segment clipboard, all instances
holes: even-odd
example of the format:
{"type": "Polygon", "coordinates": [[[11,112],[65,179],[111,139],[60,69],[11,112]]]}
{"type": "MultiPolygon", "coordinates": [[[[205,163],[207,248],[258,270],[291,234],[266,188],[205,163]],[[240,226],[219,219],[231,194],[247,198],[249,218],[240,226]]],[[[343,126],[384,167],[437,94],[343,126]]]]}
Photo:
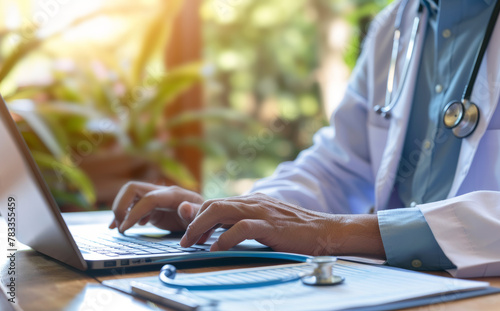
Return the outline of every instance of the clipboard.
{"type": "MultiPolygon", "coordinates": [[[[344,261],[338,261],[334,272],[347,278],[343,285],[331,287],[312,287],[303,285],[299,282],[257,288],[216,291],[188,291],[172,292],[160,283],[157,277],[104,281],[103,285],[107,286],[181,310],[203,310],[207,308],[218,310],[257,310],[271,307],[276,310],[392,310],[445,302],[483,295],[500,293],[500,289],[491,287],[487,282],[482,282],[435,276],[391,267],[370,265],[344,261]],[[187,298],[189,302],[194,303],[190,307],[173,305],[183,298],[187,298]]],[[[237,269],[237,271],[261,271],[265,273],[284,266],[296,266],[297,264],[244,269],[237,269]]],[[[228,271],[200,273],[198,277],[212,276],[223,273],[227,275],[228,271]]]]}

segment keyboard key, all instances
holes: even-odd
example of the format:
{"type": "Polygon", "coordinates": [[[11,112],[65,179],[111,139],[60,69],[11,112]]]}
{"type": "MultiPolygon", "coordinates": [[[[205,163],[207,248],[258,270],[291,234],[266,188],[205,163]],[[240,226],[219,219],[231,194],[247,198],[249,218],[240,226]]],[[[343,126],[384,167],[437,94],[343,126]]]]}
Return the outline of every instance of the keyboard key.
{"type": "Polygon", "coordinates": [[[156,248],[165,252],[166,252],[174,248],[168,247],[163,247],[161,248],[156,248]]]}
{"type": "Polygon", "coordinates": [[[165,252],[172,253],[184,253],[183,251],[178,249],[173,249],[173,248],[168,250],[165,252]]]}
{"type": "Polygon", "coordinates": [[[132,255],[135,253],[127,251],[114,250],[114,254],[115,253],[119,255],[132,255]]]}
{"type": "Polygon", "coordinates": [[[189,247],[187,248],[183,248],[182,247],[178,248],[178,249],[185,252],[195,252],[199,250],[196,248],[189,247]]]}
{"type": "Polygon", "coordinates": [[[151,254],[162,254],[166,253],[166,251],[157,249],[152,249],[147,251],[151,254]]]}
{"type": "Polygon", "coordinates": [[[177,242],[171,241],[160,241],[156,243],[162,245],[175,246],[180,246],[177,242]]]}
{"type": "Polygon", "coordinates": [[[191,248],[198,249],[196,250],[203,251],[208,251],[210,249],[210,245],[194,245],[189,248],[191,248]]]}
{"type": "Polygon", "coordinates": [[[167,254],[178,254],[187,252],[190,253],[204,251],[208,251],[210,247],[209,245],[197,245],[192,247],[182,248],[177,241],[160,241],[154,242],[145,240],[141,240],[133,237],[121,236],[107,236],[103,236],[85,237],[78,236],[74,238],[81,249],[87,251],[104,255],[109,255],[113,257],[121,255],[132,255],[167,254]]]}
{"type": "Polygon", "coordinates": [[[136,255],[148,255],[151,253],[144,251],[134,251],[133,253],[136,255]]]}

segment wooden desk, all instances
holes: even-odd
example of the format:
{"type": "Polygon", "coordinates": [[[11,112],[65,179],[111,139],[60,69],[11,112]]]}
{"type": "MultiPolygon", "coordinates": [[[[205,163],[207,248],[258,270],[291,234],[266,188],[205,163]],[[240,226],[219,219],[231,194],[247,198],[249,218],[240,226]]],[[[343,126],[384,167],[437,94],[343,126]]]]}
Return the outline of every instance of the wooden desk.
{"type": "MultiPolygon", "coordinates": [[[[83,310],[87,311],[112,310],[165,310],[154,305],[102,286],[98,282],[108,279],[116,279],[128,277],[151,276],[157,274],[157,270],[134,272],[123,274],[119,272],[94,274],[84,273],[62,264],[34,251],[27,249],[18,252],[16,260],[17,269],[16,294],[19,305],[24,311],[83,310]]],[[[500,300],[500,294],[469,299],[411,309],[408,310],[499,310],[500,300]]],[[[14,310],[3,294],[0,298],[0,310],[14,310]]],[[[1,277],[4,283],[7,275],[8,262],[2,259],[1,277]]],[[[494,278],[479,279],[488,281],[494,286],[500,287],[500,277],[494,278]]],[[[223,268],[199,268],[189,271],[196,272],[212,271],[223,268]]],[[[443,272],[435,274],[447,275],[443,272]]]]}
{"type": "MultiPolygon", "coordinates": [[[[89,311],[110,310],[122,311],[127,310],[169,310],[130,296],[103,286],[99,283],[105,280],[149,276],[157,276],[160,267],[151,267],[140,269],[136,268],[125,272],[120,269],[96,272],[82,272],[71,267],[60,263],[44,255],[26,248],[16,253],[16,301],[21,310],[28,311],[81,310],[89,311]]],[[[208,267],[189,269],[193,273],[245,267],[243,264],[238,266],[208,267]]],[[[3,284],[8,284],[8,270],[9,262],[2,255],[1,266],[1,278],[3,284]]],[[[0,310],[18,310],[9,303],[4,293],[0,293],[0,310]]]]}
{"type": "MultiPolygon", "coordinates": [[[[62,264],[26,247],[16,253],[16,299],[20,308],[16,309],[7,300],[6,296],[0,292],[0,310],[48,311],[65,310],[95,311],[114,310],[120,311],[129,310],[166,310],[159,307],[103,286],[99,283],[103,280],[157,275],[158,268],[147,271],[130,271],[125,274],[120,271],[115,271],[104,273],[85,273],[62,264]]],[[[426,306],[408,310],[499,310],[500,302],[500,294],[496,294],[435,305],[426,306]]],[[[3,284],[7,284],[9,261],[5,254],[6,248],[3,239],[0,243],[0,274],[3,284]]],[[[190,269],[189,272],[203,272],[219,270],[226,268],[235,268],[236,266],[217,267],[190,269]]],[[[500,287],[500,277],[477,279],[490,282],[492,286],[500,287]]],[[[5,223],[0,218],[0,238],[5,237],[5,223]]],[[[434,273],[445,276],[446,272],[434,273]]],[[[236,267],[245,267],[241,265],[236,267]]]]}

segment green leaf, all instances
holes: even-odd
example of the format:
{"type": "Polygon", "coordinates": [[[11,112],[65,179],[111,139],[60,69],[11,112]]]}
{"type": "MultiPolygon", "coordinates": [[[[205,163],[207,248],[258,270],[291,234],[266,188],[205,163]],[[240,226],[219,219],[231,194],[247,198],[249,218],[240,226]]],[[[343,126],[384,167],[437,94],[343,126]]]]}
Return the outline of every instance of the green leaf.
{"type": "Polygon", "coordinates": [[[176,0],[172,0],[168,1],[160,1],[157,17],[151,19],[151,21],[146,31],[142,45],[134,64],[132,75],[133,75],[132,80],[134,85],[139,85],[144,72],[153,55],[159,50],[164,48],[169,39],[169,34],[172,28],[172,22],[179,11],[182,1],[176,0]]]}
{"type": "Polygon", "coordinates": [[[0,86],[5,78],[20,61],[28,54],[32,51],[38,48],[38,47],[44,42],[38,39],[34,39],[31,41],[27,41],[20,44],[14,51],[14,52],[9,55],[3,63],[0,69],[0,86]]]}
{"type": "Polygon", "coordinates": [[[102,114],[96,109],[92,106],[88,105],[82,105],[77,103],[65,102],[52,102],[45,104],[41,105],[37,105],[36,110],[43,114],[53,114],[53,113],[70,116],[72,115],[79,116],[91,119],[98,119],[102,118],[102,114]]]}
{"type": "Polygon", "coordinates": [[[255,121],[248,117],[248,116],[241,113],[233,110],[223,109],[210,109],[212,110],[190,111],[186,112],[174,117],[167,120],[166,128],[169,129],[183,125],[193,122],[204,121],[217,121],[215,122],[224,121],[233,121],[243,123],[248,123],[253,124],[255,121]]]}
{"type": "Polygon", "coordinates": [[[16,100],[24,99],[28,98],[32,98],[38,94],[41,93],[46,92],[47,88],[46,86],[30,86],[32,85],[16,89],[14,93],[8,94],[2,94],[6,102],[10,102],[16,100]]]}
{"type": "Polygon", "coordinates": [[[64,156],[64,152],[62,148],[59,144],[56,138],[51,131],[44,121],[39,115],[36,111],[36,106],[34,102],[30,100],[17,100],[9,104],[9,109],[23,118],[37,135],[40,139],[57,159],[62,159],[64,156]]]}
{"type": "Polygon", "coordinates": [[[137,110],[139,112],[149,111],[154,112],[162,111],[178,96],[195,84],[201,80],[201,64],[197,62],[176,67],[172,69],[163,77],[160,80],[157,87],[157,94],[151,99],[140,105],[137,110]]]}
{"type": "Polygon", "coordinates": [[[47,168],[53,170],[57,176],[62,178],[66,180],[78,189],[81,193],[89,205],[89,206],[93,206],[96,201],[96,195],[94,187],[92,182],[84,172],[80,169],[72,164],[64,164],[60,162],[51,156],[50,155],[35,151],[32,152],[33,157],[37,163],[41,168],[47,168]]]}
{"type": "Polygon", "coordinates": [[[177,147],[182,146],[188,146],[195,147],[203,151],[207,155],[215,157],[222,156],[225,154],[223,148],[219,145],[211,141],[207,141],[206,139],[192,136],[194,137],[187,137],[179,139],[170,139],[166,144],[167,149],[170,150],[177,147]]]}
{"type": "MultiPolygon", "coordinates": [[[[117,15],[129,12],[133,13],[142,8],[136,4],[133,5],[108,7],[80,17],[75,20],[62,30],[54,33],[47,37],[42,39],[37,38],[35,35],[27,40],[25,39],[20,43],[13,53],[9,55],[1,65],[0,72],[0,86],[6,77],[19,62],[28,54],[35,50],[48,41],[57,38],[66,33],[68,29],[74,28],[88,21],[102,16],[117,15]]],[[[32,31],[35,33],[36,29],[32,31]]],[[[14,29],[13,33],[16,33],[14,29]]]]}
{"type": "Polygon", "coordinates": [[[162,120],[163,112],[174,100],[178,96],[185,92],[197,82],[201,80],[200,65],[197,63],[177,67],[169,72],[166,76],[161,79],[157,87],[157,94],[153,98],[138,106],[137,110],[132,113],[130,121],[131,122],[130,126],[135,130],[138,140],[137,145],[142,146],[149,142],[155,134],[156,129],[160,120],[162,120]],[[151,119],[146,126],[142,128],[139,126],[140,122],[140,117],[146,112],[151,115],[151,119]]]}
{"type": "Polygon", "coordinates": [[[80,209],[87,210],[91,210],[91,206],[89,204],[81,194],[82,193],[71,193],[57,189],[53,188],[55,189],[51,189],[51,193],[52,193],[58,205],[59,206],[63,206],[67,205],[79,207],[80,209]]]}
{"type": "Polygon", "coordinates": [[[198,184],[196,180],[193,176],[184,165],[172,158],[167,157],[163,157],[160,161],[160,166],[163,174],[170,179],[180,186],[189,189],[195,189],[198,184]]]}

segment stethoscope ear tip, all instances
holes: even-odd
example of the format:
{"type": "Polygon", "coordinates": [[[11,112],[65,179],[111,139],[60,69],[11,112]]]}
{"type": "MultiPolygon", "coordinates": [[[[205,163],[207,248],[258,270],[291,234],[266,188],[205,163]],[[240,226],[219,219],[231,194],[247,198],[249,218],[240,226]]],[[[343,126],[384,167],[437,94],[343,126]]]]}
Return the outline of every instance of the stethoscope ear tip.
{"type": "Polygon", "coordinates": [[[375,112],[383,117],[383,118],[388,119],[391,117],[390,111],[389,111],[383,107],[379,105],[377,105],[373,108],[375,112]]]}
{"type": "Polygon", "coordinates": [[[167,277],[171,279],[174,279],[176,275],[176,267],[172,265],[168,264],[165,264],[161,269],[161,273],[167,277]]]}

